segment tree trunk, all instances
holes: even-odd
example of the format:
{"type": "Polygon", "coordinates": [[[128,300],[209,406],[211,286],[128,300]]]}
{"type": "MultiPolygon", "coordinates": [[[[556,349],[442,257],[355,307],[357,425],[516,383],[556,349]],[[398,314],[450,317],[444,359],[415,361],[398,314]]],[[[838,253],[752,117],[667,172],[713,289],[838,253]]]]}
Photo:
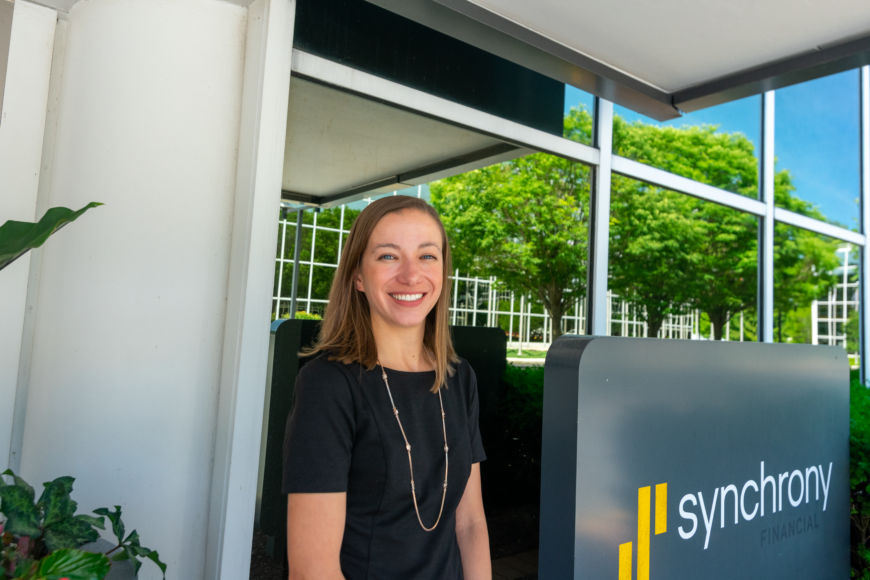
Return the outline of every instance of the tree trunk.
{"type": "Polygon", "coordinates": [[[551,343],[563,334],[561,328],[561,324],[564,313],[564,307],[562,299],[565,291],[553,280],[545,286],[539,289],[539,295],[545,308],[552,319],[552,330],[551,343]]]}
{"type": "Polygon", "coordinates": [[[552,319],[552,342],[562,335],[561,324],[564,313],[561,301],[552,304],[548,310],[552,319]]]}
{"type": "Polygon", "coordinates": [[[664,321],[664,317],[658,318],[651,318],[647,322],[648,327],[648,331],[647,336],[652,338],[656,338],[662,326],[664,321]]]}
{"type": "Polygon", "coordinates": [[[730,318],[729,313],[717,312],[708,312],[708,317],[709,317],[714,330],[714,339],[717,341],[721,341],[724,336],[724,330],[730,318]]]}

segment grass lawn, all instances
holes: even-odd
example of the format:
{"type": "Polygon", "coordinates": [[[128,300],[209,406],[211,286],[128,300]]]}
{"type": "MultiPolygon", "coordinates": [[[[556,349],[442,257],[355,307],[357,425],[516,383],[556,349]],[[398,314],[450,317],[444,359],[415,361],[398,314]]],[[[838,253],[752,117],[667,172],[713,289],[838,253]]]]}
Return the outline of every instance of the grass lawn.
{"type": "Polygon", "coordinates": [[[518,350],[514,349],[507,349],[507,358],[546,358],[547,351],[528,350],[524,350],[522,354],[518,354],[518,350]]]}

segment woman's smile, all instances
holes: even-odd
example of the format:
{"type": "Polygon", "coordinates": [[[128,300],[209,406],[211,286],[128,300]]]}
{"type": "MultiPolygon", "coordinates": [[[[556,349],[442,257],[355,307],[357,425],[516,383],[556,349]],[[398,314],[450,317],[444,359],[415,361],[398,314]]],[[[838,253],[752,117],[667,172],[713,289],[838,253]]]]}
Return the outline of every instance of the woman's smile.
{"type": "Polygon", "coordinates": [[[393,298],[399,302],[404,306],[417,306],[422,303],[422,300],[426,293],[402,294],[395,293],[397,294],[388,294],[393,298]]]}

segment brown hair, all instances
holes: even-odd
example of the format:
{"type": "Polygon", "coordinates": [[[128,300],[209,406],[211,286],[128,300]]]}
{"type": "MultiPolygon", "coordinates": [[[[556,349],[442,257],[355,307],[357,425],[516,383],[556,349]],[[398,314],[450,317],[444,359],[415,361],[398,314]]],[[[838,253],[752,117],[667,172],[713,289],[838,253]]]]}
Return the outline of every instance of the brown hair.
{"type": "Polygon", "coordinates": [[[357,362],[370,371],[377,365],[378,355],[371,325],[369,306],[365,293],[356,289],[354,282],[360,262],[373,231],[382,218],[388,214],[411,210],[418,211],[432,218],[437,224],[442,236],[442,254],[443,282],[440,296],[435,306],[428,314],[425,321],[424,346],[432,356],[435,367],[436,377],[431,391],[436,392],[446,384],[447,376],[453,376],[453,364],[459,360],[454,350],[448,325],[449,321],[451,256],[449,243],[444,227],[436,210],[424,200],[407,196],[396,195],[379,199],[364,209],[357,218],[350,231],[329,294],[329,299],[317,344],[302,354],[309,355],[328,350],[330,360],[337,360],[346,364],[357,362]]]}

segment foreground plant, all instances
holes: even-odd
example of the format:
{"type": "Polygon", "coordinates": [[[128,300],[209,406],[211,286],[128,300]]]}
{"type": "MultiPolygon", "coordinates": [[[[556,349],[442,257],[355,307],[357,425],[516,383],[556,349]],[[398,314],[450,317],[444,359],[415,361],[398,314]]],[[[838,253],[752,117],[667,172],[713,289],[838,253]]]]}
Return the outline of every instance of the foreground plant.
{"type": "Polygon", "coordinates": [[[0,271],[30,250],[42,246],[50,236],[69,223],[74,221],[88,210],[104,204],[92,202],[76,212],[67,208],[59,207],[49,209],[37,223],[15,221],[9,220],[0,227],[0,271]]]}
{"type": "Polygon", "coordinates": [[[120,550],[111,560],[116,561],[131,560],[137,573],[141,565],[140,556],[151,560],[162,570],[165,579],[166,565],[161,562],[157,553],[141,546],[135,529],[125,540],[120,506],[115,506],[113,513],[104,507],[94,511],[99,517],[83,514],[76,515],[77,504],[71,497],[74,479],[70,477],[61,477],[44,484],[44,490],[37,501],[33,487],[8,469],[4,474],[13,480],[7,484],[0,476],[0,516],[5,521],[0,526],[0,580],[103,580],[110,570],[110,555],[120,550]],[[81,551],[80,546],[100,539],[97,529],[105,530],[104,516],[109,518],[119,544],[106,555],[81,551]]]}

